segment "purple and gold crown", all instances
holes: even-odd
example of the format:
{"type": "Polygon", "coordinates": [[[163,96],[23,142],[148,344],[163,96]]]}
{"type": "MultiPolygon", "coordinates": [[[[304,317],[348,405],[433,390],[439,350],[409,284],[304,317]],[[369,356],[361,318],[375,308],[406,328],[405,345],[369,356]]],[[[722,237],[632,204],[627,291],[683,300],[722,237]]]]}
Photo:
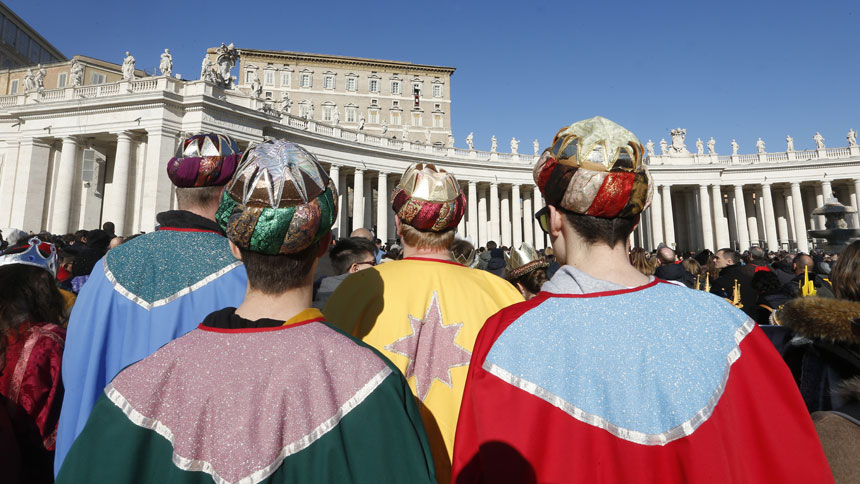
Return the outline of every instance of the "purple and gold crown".
{"type": "Polygon", "coordinates": [[[216,186],[223,186],[230,180],[235,171],[241,156],[237,143],[229,136],[217,134],[200,134],[189,137],[181,142],[174,157],[170,159],[167,168],[168,176],[174,185],[181,188],[216,186]]]}
{"type": "Polygon", "coordinates": [[[464,214],[466,206],[466,199],[455,177],[444,170],[439,170],[433,164],[416,163],[408,167],[392,194],[392,208],[401,221],[419,230],[426,231],[440,232],[456,227],[464,214]]]}
{"type": "Polygon", "coordinates": [[[653,188],[644,162],[646,155],[642,144],[633,133],[608,119],[598,116],[587,120],[580,121],[562,129],[557,133],[550,148],[545,150],[534,169],[534,178],[547,203],[575,213],[607,218],[637,215],[649,205],[653,188]]]}
{"type": "Polygon", "coordinates": [[[542,257],[537,252],[529,243],[522,243],[519,249],[515,248],[511,248],[509,252],[504,254],[506,264],[505,271],[507,277],[515,279],[536,269],[548,267],[548,262],[542,257]]]}
{"type": "Polygon", "coordinates": [[[15,264],[21,264],[44,268],[56,276],[58,271],[57,254],[54,244],[47,242],[42,242],[38,237],[34,237],[28,240],[28,245],[22,245],[8,249],[0,258],[0,266],[15,264]]]}

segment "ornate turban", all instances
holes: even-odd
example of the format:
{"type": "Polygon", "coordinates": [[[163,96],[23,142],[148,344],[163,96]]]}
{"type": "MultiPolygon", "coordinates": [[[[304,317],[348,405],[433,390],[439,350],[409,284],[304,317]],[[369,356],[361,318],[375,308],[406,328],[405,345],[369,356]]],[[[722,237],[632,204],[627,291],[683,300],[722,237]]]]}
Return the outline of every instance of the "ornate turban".
{"type": "Polygon", "coordinates": [[[216,217],[228,238],[241,248],[268,255],[297,253],[305,249],[328,233],[337,216],[337,190],[328,175],[313,155],[298,145],[284,140],[269,140],[246,151],[222,198],[216,217]]]}
{"type": "Polygon", "coordinates": [[[170,159],[167,168],[168,176],[174,185],[182,188],[193,187],[222,186],[228,182],[233,175],[241,155],[238,146],[234,140],[228,136],[216,134],[200,134],[191,136],[181,142],[174,157],[170,159]]]}
{"type": "Polygon", "coordinates": [[[607,218],[621,217],[639,214],[649,205],[653,188],[644,160],[646,155],[643,146],[633,133],[606,118],[598,116],[587,120],[580,121],[562,129],[557,133],[550,148],[545,150],[534,169],[534,178],[547,203],[575,213],[607,218]]]}
{"type": "Polygon", "coordinates": [[[505,272],[508,278],[517,278],[539,268],[543,268],[548,267],[548,263],[544,258],[539,256],[535,249],[529,243],[522,243],[519,249],[512,248],[509,253],[505,253],[505,259],[506,263],[505,272]]]}
{"type": "Polygon", "coordinates": [[[466,206],[466,198],[454,176],[444,170],[438,170],[433,164],[416,163],[407,168],[392,195],[392,207],[402,222],[422,231],[440,232],[456,227],[464,214],[466,206]]]}

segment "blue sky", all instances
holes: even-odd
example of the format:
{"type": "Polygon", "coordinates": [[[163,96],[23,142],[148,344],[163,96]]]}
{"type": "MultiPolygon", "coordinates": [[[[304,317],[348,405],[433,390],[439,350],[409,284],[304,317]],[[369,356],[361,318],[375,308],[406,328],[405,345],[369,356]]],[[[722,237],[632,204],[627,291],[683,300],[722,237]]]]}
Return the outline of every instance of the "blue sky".
{"type": "Polygon", "coordinates": [[[600,114],[630,128],[644,142],[669,137],[670,128],[686,127],[688,148],[695,150],[695,138],[716,137],[718,153],[728,154],[732,137],[740,143],[742,153],[754,153],[756,138],[763,137],[769,151],[785,150],[785,134],[793,135],[797,149],[812,149],[814,131],[821,131],[828,146],[845,146],[848,128],[860,129],[860,1],[800,2],[796,0],[757,2],[558,2],[385,2],[145,1],[79,0],[73,1],[7,0],[7,5],[68,56],[81,54],[121,63],[125,49],[133,52],[139,68],[154,69],[164,47],[174,54],[175,71],[196,80],[205,48],[232,42],[238,47],[297,51],[389,59],[457,67],[452,80],[452,126],[458,147],[465,145],[464,137],[473,130],[478,149],[488,149],[494,133],[505,150],[512,135],[523,141],[521,151],[529,151],[534,138],[545,148],[559,127],[600,114]]]}

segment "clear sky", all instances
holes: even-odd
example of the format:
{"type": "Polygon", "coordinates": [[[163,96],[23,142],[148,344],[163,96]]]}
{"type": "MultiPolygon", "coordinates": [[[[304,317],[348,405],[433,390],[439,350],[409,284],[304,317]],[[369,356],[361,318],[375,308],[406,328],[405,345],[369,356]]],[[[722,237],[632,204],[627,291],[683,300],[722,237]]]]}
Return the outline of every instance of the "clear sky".
{"type": "Polygon", "coordinates": [[[650,2],[626,0],[609,2],[444,1],[419,2],[227,1],[6,0],[7,5],[66,55],[81,54],[120,63],[127,49],[136,57],[137,67],[153,71],[164,48],[171,48],[177,73],[196,80],[206,48],[232,42],[238,47],[306,52],[389,59],[457,67],[452,79],[452,126],[458,147],[465,147],[464,136],[474,130],[476,148],[488,149],[494,133],[505,152],[512,136],[522,141],[521,151],[530,151],[533,138],[546,148],[559,127],[599,114],[630,128],[643,142],[669,137],[670,128],[687,128],[687,147],[694,152],[696,138],[715,137],[720,154],[729,154],[732,137],[739,141],[741,153],[755,153],[755,140],[762,136],[769,151],[784,151],[786,134],[793,135],[797,149],[813,149],[812,135],[820,130],[828,146],[845,146],[848,128],[860,129],[860,1],[834,0],[819,2],[784,1],[650,2]]]}

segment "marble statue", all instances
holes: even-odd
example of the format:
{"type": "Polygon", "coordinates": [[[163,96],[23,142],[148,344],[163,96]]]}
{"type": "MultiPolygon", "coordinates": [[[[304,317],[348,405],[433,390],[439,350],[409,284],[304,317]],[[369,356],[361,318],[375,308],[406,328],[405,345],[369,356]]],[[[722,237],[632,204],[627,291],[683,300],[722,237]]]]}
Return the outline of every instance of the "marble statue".
{"type": "Polygon", "coordinates": [[[857,143],[857,133],[853,128],[849,130],[849,131],[846,138],[847,138],[849,147],[854,147],[858,146],[857,143]]]}
{"type": "Polygon", "coordinates": [[[649,157],[651,156],[655,156],[654,150],[654,146],[655,146],[652,140],[650,138],[646,144],[645,143],[646,152],[649,157]]]}
{"type": "Polygon", "coordinates": [[[172,76],[172,72],[173,66],[172,56],[169,52],[169,49],[165,49],[163,54],[161,54],[159,67],[162,76],[166,76],[168,77],[172,76]]]}
{"type": "Polygon", "coordinates": [[[381,125],[382,130],[382,134],[386,134],[388,130],[388,128],[387,124],[384,119],[381,125]]]}
{"type": "Polygon", "coordinates": [[[230,75],[230,72],[240,57],[239,53],[235,48],[233,43],[226,45],[222,42],[221,46],[216,49],[216,60],[217,68],[215,80],[218,85],[222,87],[232,87],[235,77],[230,75]]]}
{"type": "Polygon", "coordinates": [[[313,102],[309,102],[308,113],[308,115],[309,119],[313,119],[314,117],[315,106],[314,106],[313,102]]]}
{"type": "Polygon", "coordinates": [[[816,144],[816,148],[820,150],[825,148],[824,137],[819,133],[821,132],[815,132],[817,133],[813,136],[813,140],[814,140],[816,144]]]}
{"type": "Polygon", "coordinates": [[[739,146],[735,139],[732,139],[731,145],[732,149],[732,155],[738,155],[738,152],[739,146]]]}
{"type": "Polygon", "coordinates": [[[713,136],[708,140],[707,144],[708,152],[711,156],[716,154],[715,149],[715,140],[713,136]]]}
{"type": "Polygon", "coordinates": [[[495,153],[497,150],[497,140],[495,136],[493,135],[491,139],[491,153],[495,153]]]}
{"type": "Polygon", "coordinates": [[[465,141],[469,149],[470,150],[474,150],[474,143],[473,145],[474,133],[470,132],[465,141]]]}
{"type": "Polygon", "coordinates": [[[425,134],[425,144],[431,144],[431,132],[429,128],[428,127],[425,131],[424,136],[425,134]]]}
{"type": "Polygon", "coordinates": [[[70,66],[70,81],[72,86],[79,86],[83,85],[83,81],[84,69],[80,62],[77,59],[73,59],[70,66]]]}
{"type": "Polygon", "coordinates": [[[453,148],[454,146],[455,140],[453,135],[449,133],[447,136],[447,140],[446,147],[449,148],[453,148]]]}
{"type": "Polygon", "coordinates": [[[696,144],[697,152],[698,155],[703,155],[704,153],[704,144],[701,138],[697,138],[696,144]]]}
{"type": "Polygon", "coordinates": [[[44,90],[44,80],[47,74],[45,67],[38,63],[36,72],[34,76],[35,87],[38,91],[44,90]]]}
{"type": "Polygon", "coordinates": [[[259,79],[255,77],[251,84],[251,93],[250,93],[252,97],[258,99],[262,97],[262,84],[259,79]]]}
{"type": "Polygon", "coordinates": [[[123,79],[129,81],[134,80],[135,76],[135,58],[131,55],[129,51],[126,51],[126,56],[123,61],[122,66],[122,71],[123,79]]]}
{"type": "Polygon", "coordinates": [[[403,123],[402,126],[402,141],[405,142],[409,142],[409,126],[407,123],[403,123]]]}
{"type": "Polygon", "coordinates": [[[27,72],[24,77],[24,92],[34,91],[36,88],[35,78],[31,68],[28,68],[27,72]]]}
{"type": "Polygon", "coordinates": [[[515,137],[511,139],[510,145],[511,153],[514,154],[518,154],[519,139],[518,141],[515,137]]]}
{"type": "Polygon", "coordinates": [[[331,108],[333,109],[332,116],[332,123],[337,126],[340,122],[340,117],[338,108],[335,105],[331,108]]]}
{"type": "Polygon", "coordinates": [[[765,142],[759,137],[756,143],[756,147],[758,154],[764,154],[765,152],[765,142]]]}
{"type": "Polygon", "coordinates": [[[214,64],[207,54],[203,59],[201,69],[200,80],[212,83],[216,83],[214,68],[214,64]]]}
{"type": "Polygon", "coordinates": [[[793,138],[789,135],[786,136],[787,148],[787,152],[791,152],[795,151],[793,138]]]}
{"type": "Polygon", "coordinates": [[[660,143],[659,143],[661,150],[661,155],[667,155],[668,153],[668,144],[665,139],[661,139],[660,143]]]}
{"type": "MultiPolygon", "coordinates": [[[[537,139],[536,138],[533,142],[533,152],[534,156],[538,156],[540,149],[540,145],[537,139]]],[[[653,147],[653,142],[652,144],[652,149],[653,147]]]]}
{"type": "Polygon", "coordinates": [[[672,138],[671,151],[674,153],[689,153],[684,143],[686,132],[686,130],[679,127],[670,131],[670,134],[672,138]]]}
{"type": "Polygon", "coordinates": [[[284,93],[283,97],[280,103],[280,111],[285,114],[289,114],[292,104],[292,102],[287,93],[284,93]]]}
{"type": "Polygon", "coordinates": [[[360,114],[359,119],[358,128],[359,130],[363,130],[365,127],[365,125],[366,121],[364,116],[360,114]]]}

